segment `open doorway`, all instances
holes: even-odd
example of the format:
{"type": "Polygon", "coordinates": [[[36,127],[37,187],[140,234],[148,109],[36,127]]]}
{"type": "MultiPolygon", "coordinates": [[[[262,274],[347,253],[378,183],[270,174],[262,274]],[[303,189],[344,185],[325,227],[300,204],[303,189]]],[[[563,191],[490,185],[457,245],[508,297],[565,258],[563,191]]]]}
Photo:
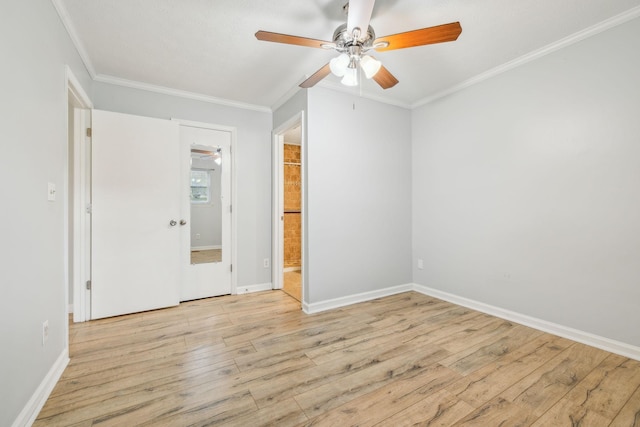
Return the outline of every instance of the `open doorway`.
{"type": "Polygon", "coordinates": [[[67,108],[67,166],[65,219],[66,261],[66,271],[69,312],[73,314],[73,321],[82,322],[89,319],[90,301],[91,296],[88,283],[90,279],[90,229],[91,225],[90,214],[90,140],[91,114],[92,102],[69,67],[66,67],[68,101],[67,108]]]}
{"type": "Polygon", "coordinates": [[[273,278],[274,288],[282,290],[302,303],[303,299],[303,267],[304,235],[303,231],[304,217],[304,184],[304,169],[302,112],[274,131],[274,213],[273,278]]]}

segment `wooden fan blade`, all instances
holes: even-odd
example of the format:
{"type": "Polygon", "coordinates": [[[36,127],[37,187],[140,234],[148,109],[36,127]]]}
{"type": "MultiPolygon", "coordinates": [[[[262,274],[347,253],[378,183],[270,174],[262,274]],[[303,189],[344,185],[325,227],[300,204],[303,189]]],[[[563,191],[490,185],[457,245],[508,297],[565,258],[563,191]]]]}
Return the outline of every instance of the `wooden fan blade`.
{"type": "Polygon", "coordinates": [[[383,89],[387,89],[393,87],[399,82],[396,77],[391,74],[383,65],[378,72],[372,77],[374,81],[376,81],[383,89]]]}
{"type": "Polygon", "coordinates": [[[274,42],[295,45],[318,48],[323,48],[323,45],[332,45],[334,43],[320,40],[289,35],[278,33],[269,32],[260,30],[255,35],[258,40],[274,42]]]}
{"type": "Polygon", "coordinates": [[[355,27],[360,28],[362,36],[366,36],[374,5],[375,0],[349,0],[348,5],[347,30],[350,35],[355,27]]]}
{"type": "Polygon", "coordinates": [[[304,88],[308,88],[312,87],[331,73],[329,62],[325,65],[298,86],[304,88]]]}
{"type": "Polygon", "coordinates": [[[379,52],[398,49],[452,41],[457,39],[462,30],[461,26],[459,22],[456,22],[447,24],[386,36],[378,38],[373,43],[387,42],[389,46],[376,48],[379,52]]]}

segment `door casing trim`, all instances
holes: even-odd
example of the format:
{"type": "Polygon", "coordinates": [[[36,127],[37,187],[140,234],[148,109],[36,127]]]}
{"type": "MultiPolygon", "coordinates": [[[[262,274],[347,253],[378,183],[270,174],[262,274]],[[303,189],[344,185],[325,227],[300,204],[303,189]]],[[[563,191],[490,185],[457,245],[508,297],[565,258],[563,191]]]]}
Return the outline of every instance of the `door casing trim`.
{"type": "MultiPolygon", "coordinates": [[[[86,129],[91,127],[91,110],[94,105],[70,67],[66,64],[65,68],[66,80],[66,91],[69,100],[66,105],[66,124],[67,134],[65,180],[65,219],[64,223],[65,255],[65,303],[69,301],[69,279],[71,275],[68,269],[70,264],[68,259],[69,245],[73,243],[72,263],[73,267],[73,322],[83,322],[89,319],[90,299],[91,295],[85,284],[90,278],[90,238],[91,226],[90,217],[87,211],[90,201],[89,187],[91,174],[89,156],[91,138],[87,136],[86,129]],[[73,129],[69,129],[68,107],[70,102],[74,107],[73,129]],[[70,224],[69,198],[73,198],[73,224],[70,224]],[[69,156],[70,144],[73,144],[73,164],[69,164],[69,156]],[[73,173],[73,185],[69,186],[69,176],[73,173]],[[69,138],[71,130],[73,134],[73,142],[69,138]],[[72,242],[69,241],[70,231],[72,242]],[[69,230],[70,225],[74,229],[69,230]]],[[[67,328],[65,335],[68,341],[68,322],[66,318],[64,322],[67,328]]]]}

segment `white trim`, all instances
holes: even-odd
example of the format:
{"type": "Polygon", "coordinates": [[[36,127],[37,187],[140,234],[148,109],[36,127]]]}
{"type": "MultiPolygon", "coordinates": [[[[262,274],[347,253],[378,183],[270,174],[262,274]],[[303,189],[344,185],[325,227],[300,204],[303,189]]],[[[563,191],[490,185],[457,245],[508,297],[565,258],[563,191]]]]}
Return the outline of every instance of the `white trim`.
{"type": "Polygon", "coordinates": [[[72,21],[62,1],[63,0],[51,0],[53,5],[57,12],[62,22],[85,67],[92,79],[95,79],[96,73],[90,57],[85,48],[81,40],[78,36],[74,26],[73,27],[72,21]]]}
{"type": "Polygon", "coordinates": [[[36,390],[13,423],[11,427],[16,427],[31,426],[34,422],[66,367],[69,362],[68,350],[64,349],[36,390]]]}
{"type": "Polygon", "coordinates": [[[244,294],[264,291],[268,291],[272,290],[273,286],[272,283],[262,283],[264,284],[259,284],[240,286],[237,288],[237,292],[235,294],[239,295],[244,294]]]}
{"type": "Polygon", "coordinates": [[[283,283],[283,232],[282,210],[283,203],[282,199],[283,187],[283,167],[281,162],[284,140],[284,132],[294,124],[289,124],[293,119],[287,120],[288,127],[282,126],[273,131],[272,141],[272,239],[271,268],[273,289],[283,289],[283,283]]]}
{"type": "MultiPolygon", "coordinates": [[[[73,142],[69,142],[68,116],[65,125],[67,129],[67,143],[66,147],[69,151],[69,144],[73,143],[73,164],[68,164],[68,151],[66,156],[65,183],[65,254],[68,254],[69,242],[69,225],[68,198],[73,197],[74,218],[72,234],[73,242],[73,303],[69,306],[74,308],[73,315],[74,322],[82,322],[88,320],[90,308],[90,291],[86,290],[84,284],[90,277],[90,219],[85,209],[90,200],[88,196],[89,192],[90,160],[88,156],[89,150],[85,129],[90,127],[90,110],[93,106],[92,102],[70,67],[65,66],[67,96],[73,97],[74,108],[73,131],[73,142]],[[73,189],[69,188],[69,174],[72,169],[74,173],[73,189]]],[[[65,273],[65,301],[69,301],[69,271],[65,273]]],[[[65,315],[64,321],[65,327],[65,335],[68,339],[68,320],[65,315]]],[[[68,271],[69,260],[65,257],[65,267],[68,271]]],[[[68,102],[66,110],[68,113],[68,102]]]]}
{"type": "Polygon", "coordinates": [[[92,101],[73,72],[69,65],[65,65],[65,71],[67,82],[67,90],[72,92],[77,101],[85,108],[89,109],[93,107],[92,101]]]}
{"type": "Polygon", "coordinates": [[[554,323],[515,312],[466,298],[417,284],[412,285],[414,291],[488,314],[494,316],[511,321],[584,344],[640,361],[640,347],[635,346],[554,323]]]}
{"type": "Polygon", "coordinates": [[[303,302],[302,306],[304,313],[311,314],[346,306],[353,304],[364,302],[379,298],[406,292],[413,290],[413,284],[404,284],[387,288],[350,295],[329,300],[322,301],[315,303],[307,303],[303,302]]]}
{"type": "Polygon", "coordinates": [[[73,314],[74,312],[74,305],[72,304],[68,304],[68,314],[73,314]]]}
{"type": "Polygon", "coordinates": [[[198,247],[192,246],[190,249],[193,251],[207,250],[222,249],[222,246],[220,245],[211,245],[207,246],[196,246],[198,247]]]}
{"type": "Polygon", "coordinates": [[[414,109],[418,107],[423,106],[443,97],[447,96],[466,88],[484,81],[537,59],[610,29],[636,18],[640,16],[640,5],[629,10],[569,36],[526,54],[520,57],[475,76],[461,83],[422,99],[412,104],[409,108],[414,109]]]}
{"type": "Polygon", "coordinates": [[[236,127],[217,124],[196,121],[180,119],[178,118],[171,118],[171,120],[176,122],[183,126],[194,127],[198,128],[215,130],[229,132],[233,134],[237,131],[236,127]]]}
{"type": "Polygon", "coordinates": [[[237,171],[237,165],[236,161],[237,151],[237,130],[234,126],[231,130],[231,143],[230,147],[231,155],[231,210],[231,264],[232,268],[231,277],[231,290],[232,294],[236,294],[238,275],[237,261],[238,259],[238,236],[237,232],[238,222],[238,194],[237,171]],[[236,265],[236,269],[232,267],[236,265]]]}
{"type": "Polygon", "coordinates": [[[309,266],[308,251],[308,247],[309,243],[307,230],[308,212],[307,208],[308,204],[307,185],[307,167],[308,163],[307,154],[308,143],[307,138],[307,132],[306,113],[304,110],[300,112],[300,129],[301,135],[300,139],[301,147],[301,171],[300,175],[301,179],[300,185],[301,191],[301,203],[300,207],[301,211],[301,266],[302,271],[301,278],[301,301],[307,301],[308,277],[309,266]]]}
{"type": "Polygon", "coordinates": [[[94,81],[153,92],[172,96],[190,99],[221,105],[254,111],[271,113],[272,111],[269,107],[225,99],[187,91],[130,80],[120,78],[102,74],[99,74],[94,77],[94,81]]]}

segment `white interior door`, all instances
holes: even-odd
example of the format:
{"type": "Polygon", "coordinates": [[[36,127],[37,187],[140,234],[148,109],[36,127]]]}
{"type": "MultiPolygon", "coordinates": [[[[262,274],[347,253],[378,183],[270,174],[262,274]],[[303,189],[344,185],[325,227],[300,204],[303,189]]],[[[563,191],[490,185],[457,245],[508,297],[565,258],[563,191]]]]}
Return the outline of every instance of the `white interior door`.
{"type": "Polygon", "coordinates": [[[182,207],[183,217],[189,217],[183,226],[182,256],[182,277],[180,300],[184,301],[228,294],[232,292],[231,271],[231,147],[232,133],[228,130],[182,124],[180,128],[180,139],[182,150],[182,177],[183,187],[182,207]],[[192,181],[192,170],[209,186],[192,188],[196,183],[192,181]]]}
{"type": "Polygon", "coordinates": [[[172,121],[94,110],[92,120],[92,276],[91,315],[92,319],[148,310],[179,304],[180,260],[180,164],[179,125],[172,121]]]}

